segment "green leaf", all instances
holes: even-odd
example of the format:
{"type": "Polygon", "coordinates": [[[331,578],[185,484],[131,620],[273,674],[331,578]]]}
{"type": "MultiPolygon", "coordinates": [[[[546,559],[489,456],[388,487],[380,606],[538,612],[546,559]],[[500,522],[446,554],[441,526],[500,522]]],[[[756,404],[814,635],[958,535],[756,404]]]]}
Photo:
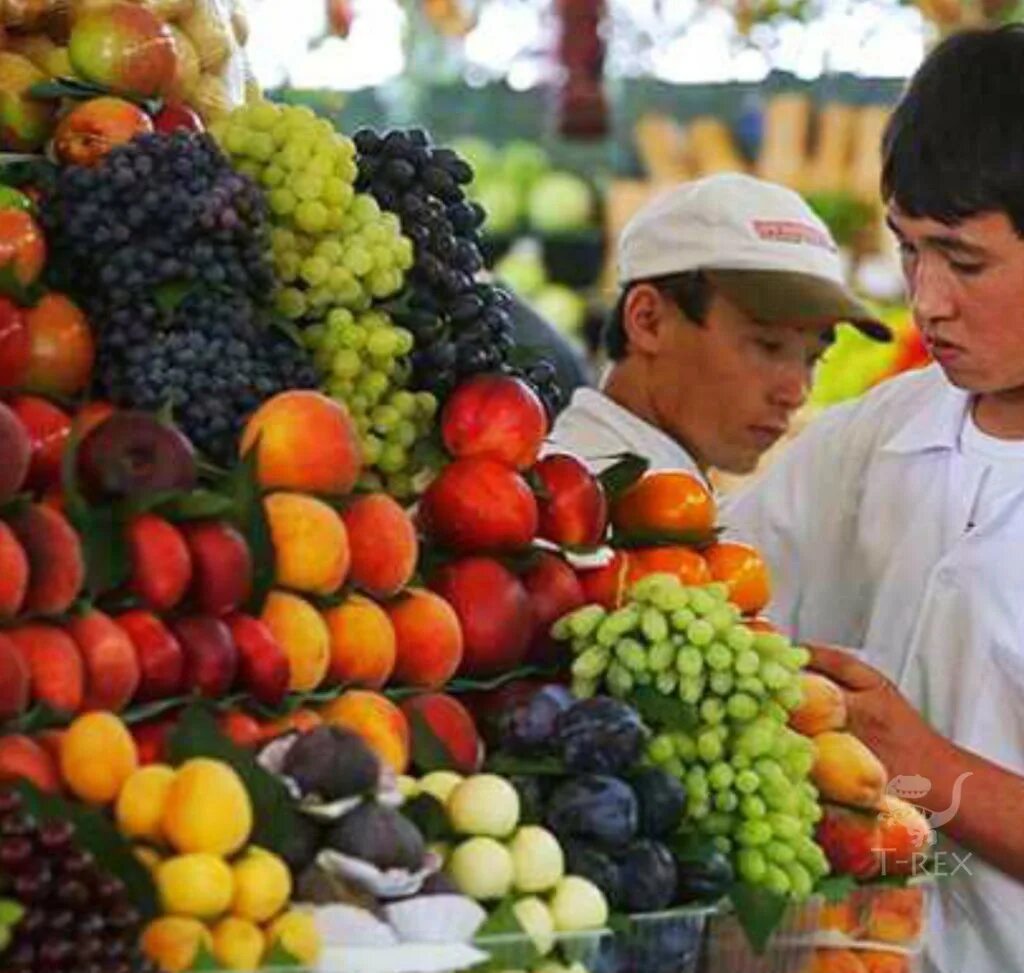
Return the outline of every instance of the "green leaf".
{"type": "Polygon", "coordinates": [[[0,268],[0,293],[10,298],[21,307],[34,307],[45,293],[43,287],[37,283],[26,284],[19,280],[12,264],[8,263],[0,268]]]}
{"type": "Polygon", "coordinates": [[[248,544],[254,565],[252,592],[248,605],[249,612],[257,617],[261,613],[264,603],[274,584],[276,558],[263,501],[263,492],[257,477],[257,463],[259,439],[243,457],[229,478],[229,492],[234,502],[234,517],[248,544]]]}
{"type": "Polygon", "coordinates": [[[487,680],[464,678],[458,678],[451,681],[445,688],[445,692],[451,694],[460,694],[492,691],[501,688],[509,683],[525,679],[540,677],[554,677],[560,674],[557,670],[544,667],[528,665],[513,669],[487,680]]]}
{"type": "Polygon", "coordinates": [[[125,509],[120,506],[88,506],[74,510],[68,509],[69,517],[80,536],[86,568],[86,580],[85,589],[93,599],[119,588],[129,580],[131,569],[129,546],[125,535],[128,519],[125,509]]]}
{"type": "Polygon", "coordinates": [[[286,847],[289,835],[298,828],[297,817],[298,813],[282,782],[257,764],[251,753],[235,745],[222,734],[208,704],[194,700],[182,712],[176,728],[169,738],[167,750],[171,762],[176,765],[195,757],[207,757],[227,762],[239,774],[249,793],[254,810],[254,825],[250,842],[280,854],[286,847]]]}
{"type": "Polygon", "coordinates": [[[305,350],[307,347],[303,337],[301,329],[293,322],[279,315],[275,315],[270,323],[270,327],[278,331],[286,336],[298,347],[305,350]]]}
{"type": "Polygon", "coordinates": [[[554,757],[525,758],[501,753],[490,755],[486,762],[487,769],[491,772],[503,776],[566,776],[566,770],[561,761],[554,757]]]}
{"type": "Polygon", "coordinates": [[[169,315],[174,313],[181,304],[194,290],[194,284],[184,281],[173,281],[158,286],[154,292],[154,299],[160,311],[169,315]]]}
{"type": "Polygon", "coordinates": [[[715,847],[711,838],[694,833],[692,834],[676,834],[666,841],[666,845],[678,861],[687,864],[697,864],[706,863],[722,854],[715,847]]]}
{"type": "Polygon", "coordinates": [[[10,519],[22,513],[32,505],[33,499],[31,494],[25,493],[21,493],[14,496],[0,504],[0,519],[10,519]]]}
{"type": "Polygon", "coordinates": [[[158,915],[157,896],[150,873],[135,857],[130,846],[117,830],[113,823],[97,810],[53,796],[44,794],[28,781],[21,781],[16,786],[29,812],[39,821],[70,820],[75,826],[77,843],[92,854],[101,866],[123,882],[131,900],[146,920],[158,915]]]}
{"type": "Polygon", "coordinates": [[[629,915],[617,912],[611,912],[606,925],[616,936],[629,936],[633,931],[633,923],[629,915]]]}
{"type": "Polygon", "coordinates": [[[432,435],[417,442],[412,449],[411,458],[411,468],[425,468],[437,472],[450,463],[451,459],[444,447],[438,428],[432,435]]]}
{"type": "Polygon", "coordinates": [[[643,720],[655,729],[685,732],[693,731],[699,724],[699,714],[696,707],[683,701],[676,696],[664,696],[648,685],[634,688],[629,700],[643,720]]]}
{"type": "Polygon", "coordinates": [[[151,116],[158,114],[163,106],[163,100],[159,98],[148,98],[76,78],[59,77],[32,85],[28,92],[32,98],[43,100],[70,100],[85,101],[108,95],[112,95],[132,102],[143,108],[151,116]]]}
{"type": "Polygon", "coordinates": [[[430,794],[423,793],[402,805],[401,813],[415,824],[427,843],[452,840],[455,836],[442,802],[430,794]]]}
{"type": "Polygon", "coordinates": [[[121,714],[123,721],[130,725],[145,723],[158,718],[185,706],[194,700],[192,696],[180,696],[172,698],[157,700],[151,702],[139,704],[130,708],[121,714]]]}
{"type": "Polygon", "coordinates": [[[270,949],[263,959],[261,969],[267,969],[284,968],[292,970],[301,968],[303,964],[294,956],[290,953],[277,941],[270,949]]]}
{"type": "Polygon", "coordinates": [[[234,502],[232,498],[214,490],[199,488],[186,493],[179,493],[163,499],[152,508],[154,512],[174,522],[181,522],[202,519],[229,517],[234,509],[234,502]]]}
{"type": "Polygon", "coordinates": [[[480,939],[493,936],[521,935],[524,931],[514,912],[514,907],[517,901],[515,897],[509,896],[502,900],[479,929],[476,938],[480,939]]]}
{"type": "Polygon", "coordinates": [[[494,557],[513,574],[520,575],[528,573],[536,567],[543,552],[541,548],[527,547],[520,550],[505,552],[494,557]]]}
{"type": "Polygon", "coordinates": [[[423,774],[444,770],[455,770],[454,761],[448,749],[421,712],[414,709],[410,715],[411,748],[412,764],[423,774]]]}
{"type": "Polygon", "coordinates": [[[189,970],[195,973],[209,973],[209,971],[221,971],[221,965],[202,942],[199,946],[195,959],[189,970]]]}
{"type": "Polygon", "coordinates": [[[539,502],[549,501],[551,498],[551,494],[544,482],[535,469],[531,469],[522,474],[530,488],[539,502]]]}
{"type": "Polygon", "coordinates": [[[760,888],[741,883],[734,883],[729,890],[729,897],[735,910],[735,914],[753,951],[759,956],[764,953],[769,941],[781,924],[790,903],[788,897],[760,888]]]}
{"type": "Polygon", "coordinates": [[[32,735],[48,729],[63,727],[68,725],[74,714],[52,708],[44,703],[38,703],[29,710],[18,717],[3,724],[4,732],[32,735]]]}
{"type": "Polygon", "coordinates": [[[831,875],[820,880],[816,887],[815,892],[823,897],[827,903],[836,904],[844,901],[859,887],[855,878],[849,875],[831,875]]]}
{"type": "Polygon", "coordinates": [[[708,532],[698,531],[641,530],[620,531],[614,530],[612,536],[612,546],[623,549],[671,546],[685,546],[699,549],[715,544],[722,529],[716,528],[708,532]]]}
{"type": "Polygon", "coordinates": [[[598,479],[610,501],[616,499],[643,476],[649,468],[650,462],[646,459],[635,454],[627,452],[611,457],[600,457],[604,459],[615,459],[614,463],[599,474],[598,479]]]}

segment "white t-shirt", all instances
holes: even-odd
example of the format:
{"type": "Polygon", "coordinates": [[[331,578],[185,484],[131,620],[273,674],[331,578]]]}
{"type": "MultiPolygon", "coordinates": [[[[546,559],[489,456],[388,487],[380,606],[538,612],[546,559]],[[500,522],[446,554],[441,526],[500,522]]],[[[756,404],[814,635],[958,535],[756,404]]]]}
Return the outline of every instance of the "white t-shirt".
{"type": "Polygon", "coordinates": [[[979,486],[969,518],[968,530],[990,518],[995,510],[1011,496],[1024,491],[1024,440],[1006,440],[993,437],[980,430],[974,420],[972,411],[968,409],[960,439],[960,449],[979,478],[979,486]]]}
{"type": "MultiPolygon", "coordinates": [[[[969,395],[951,386],[937,366],[891,380],[855,402],[834,408],[812,423],[758,482],[729,500],[721,516],[731,535],[759,546],[772,568],[775,593],[767,614],[796,638],[860,648],[866,661],[883,671],[940,734],[961,746],[1024,777],[1024,478],[1014,472],[1021,443],[989,443],[964,425],[971,406],[969,395]]],[[[926,945],[927,969],[950,973],[1007,973],[1024,967],[1024,884],[974,854],[969,860],[969,875],[947,854],[944,879],[938,882],[938,908],[926,945]]],[[[960,786],[946,815],[957,813],[960,786]]]]}
{"type": "Polygon", "coordinates": [[[564,452],[573,454],[597,473],[612,464],[617,454],[632,453],[649,460],[651,470],[685,470],[705,479],[693,459],[683,447],[661,430],[640,418],[599,391],[588,388],[576,389],[569,405],[558,417],[545,445],[545,453],[564,452]]]}

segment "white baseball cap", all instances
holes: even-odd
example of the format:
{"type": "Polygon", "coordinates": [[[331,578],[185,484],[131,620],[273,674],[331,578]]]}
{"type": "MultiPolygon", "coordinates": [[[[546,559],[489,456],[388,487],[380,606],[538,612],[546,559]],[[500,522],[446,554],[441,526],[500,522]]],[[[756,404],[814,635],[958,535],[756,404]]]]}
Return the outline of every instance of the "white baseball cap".
{"type": "Polygon", "coordinates": [[[646,205],[627,225],[620,238],[618,250],[619,281],[623,285],[700,269],[716,288],[749,315],[766,323],[795,323],[848,322],[876,340],[891,340],[891,332],[846,286],[838,248],[827,227],[796,191],[740,173],[724,173],[676,186],[646,205]]]}

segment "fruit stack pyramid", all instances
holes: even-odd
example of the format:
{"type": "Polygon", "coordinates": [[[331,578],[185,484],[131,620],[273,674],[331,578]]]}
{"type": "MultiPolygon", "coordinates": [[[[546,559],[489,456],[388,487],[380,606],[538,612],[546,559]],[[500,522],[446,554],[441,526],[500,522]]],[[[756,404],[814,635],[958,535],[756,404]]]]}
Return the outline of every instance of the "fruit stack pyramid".
{"type": "Polygon", "coordinates": [[[4,40],[0,48],[0,114],[3,132],[0,147],[6,151],[39,151],[54,134],[60,141],[75,132],[80,138],[91,123],[101,123],[92,135],[102,136],[107,125],[133,124],[137,118],[120,99],[158,99],[162,106],[155,119],[158,129],[197,114],[210,123],[247,97],[243,48],[250,29],[241,0],[147,0],[143,4],[114,0],[14,0],[3,7],[4,40]],[[75,100],[89,98],[94,104],[69,127],[61,123],[59,95],[75,100]],[[38,97],[38,87],[48,82],[66,83],[55,96],[38,97]],[[105,90],[118,99],[95,99],[96,92],[105,90]]]}

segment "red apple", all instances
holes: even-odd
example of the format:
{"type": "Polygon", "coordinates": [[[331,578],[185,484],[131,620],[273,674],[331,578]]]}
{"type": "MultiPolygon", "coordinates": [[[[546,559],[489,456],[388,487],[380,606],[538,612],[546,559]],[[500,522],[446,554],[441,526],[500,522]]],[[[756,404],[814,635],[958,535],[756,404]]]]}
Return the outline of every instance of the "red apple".
{"type": "Polygon", "coordinates": [[[130,589],[149,606],[158,611],[167,611],[175,607],[185,595],[192,578],[192,561],[189,548],[181,531],[168,521],[153,514],[144,514],[133,519],[128,525],[126,532],[131,563],[130,589]]]}
{"type": "Polygon", "coordinates": [[[107,87],[116,92],[146,97],[158,96],[167,92],[175,79],[178,56],[174,36],[167,24],[144,6],[130,3],[116,3],[88,13],[76,20],[69,41],[69,54],[74,71],[85,80],[107,87]]]}
{"type": "Polygon", "coordinates": [[[0,389],[8,389],[17,388],[23,381],[28,368],[31,350],[31,343],[24,311],[6,297],[0,297],[0,389]]]}
{"type": "Polygon", "coordinates": [[[551,627],[560,618],[586,603],[584,592],[574,570],[564,559],[547,552],[540,554],[536,563],[521,579],[529,595],[535,628],[528,655],[528,661],[540,665],[551,665],[563,660],[564,647],[549,636],[551,627]]]}
{"type": "Polygon", "coordinates": [[[200,133],[206,130],[200,115],[187,105],[181,104],[166,104],[153,120],[155,130],[162,134],[171,134],[177,131],[182,131],[200,133]]]}
{"type": "Polygon", "coordinates": [[[541,460],[532,471],[542,485],[542,493],[539,499],[539,536],[558,544],[585,547],[599,546],[605,536],[608,518],[608,506],[605,492],[599,481],[579,459],[567,454],[552,454],[541,460]]]}
{"type": "Polygon", "coordinates": [[[824,851],[834,871],[838,874],[850,875],[861,880],[868,880],[876,877],[881,869],[882,862],[879,854],[881,835],[879,815],[875,812],[830,805],[824,805],[823,816],[817,827],[816,840],[824,851]]]}
{"type": "Polygon", "coordinates": [[[32,444],[28,431],[15,413],[0,401],[0,454],[3,458],[0,464],[0,503],[7,501],[20,491],[28,475],[32,457],[32,444]]]}
{"type": "Polygon", "coordinates": [[[519,549],[528,545],[536,533],[538,518],[537,501],[523,478],[503,464],[491,459],[474,458],[457,460],[442,471],[423,496],[419,512],[421,526],[442,545],[461,553],[496,552],[519,549]]]}
{"type": "Polygon", "coordinates": [[[446,402],[441,418],[441,430],[444,443],[450,454],[457,458],[487,458],[521,470],[530,468],[536,461],[548,428],[546,411],[538,396],[523,381],[509,376],[484,374],[473,377],[460,384],[446,402]]]}
{"type": "Polygon", "coordinates": [[[184,690],[184,657],[181,646],[171,632],[158,617],[147,611],[133,610],[116,617],[115,621],[125,632],[133,644],[139,661],[140,681],[136,696],[139,702],[173,698],[184,690]]]}
{"type": "Polygon", "coordinates": [[[290,668],[288,656],[269,628],[262,621],[247,615],[236,613],[226,617],[225,621],[231,632],[239,657],[239,676],[241,687],[262,703],[271,707],[279,706],[288,691],[290,676],[290,668]]]}
{"type": "MultiPolygon", "coordinates": [[[[465,707],[456,699],[444,693],[431,693],[414,696],[401,703],[401,709],[409,720],[414,740],[418,729],[415,721],[421,718],[447,754],[447,768],[465,775],[477,773],[483,764],[484,747],[473,718],[465,707]]],[[[440,768],[419,768],[425,771],[440,768]]]]}
{"type": "Polygon", "coordinates": [[[223,621],[210,616],[196,615],[178,618],[172,625],[172,629],[183,650],[184,658],[184,680],[186,688],[213,699],[219,698],[228,693],[234,683],[238,667],[238,653],[229,629],[223,621]]]}
{"type": "Polygon", "coordinates": [[[196,604],[203,612],[218,616],[234,611],[247,600],[251,591],[253,570],[251,554],[243,536],[229,524],[217,521],[206,521],[184,525],[183,530],[191,555],[193,568],[192,593],[196,604]]]}
{"type": "Polygon", "coordinates": [[[79,104],[64,116],[58,125],[53,145],[60,161],[65,164],[94,166],[114,147],[128,142],[137,136],[154,131],[154,125],[148,114],[131,102],[115,97],[100,97],[79,104]]]}
{"type": "Polygon", "coordinates": [[[135,741],[138,753],[140,765],[146,765],[166,762],[167,756],[167,740],[175,726],[171,720],[158,720],[151,722],[135,725],[131,729],[132,735],[135,741]]]}
{"type": "Polygon", "coordinates": [[[70,299],[60,293],[50,292],[25,314],[31,345],[29,365],[23,382],[26,391],[44,395],[75,397],[85,389],[91,379],[95,355],[95,345],[91,328],[84,314],[70,299]]]}
{"type": "Polygon", "coordinates": [[[450,604],[458,616],[464,637],[464,652],[460,672],[467,676],[482,676],[502,673],[523,663],[533,630],[533,621],[528,593],[520,580],[499,562],[484,557],[467,557],[444,566],[435,574],[430,587],[450,604]]]}
{"type": "Polygon", "coordinates": [[[10,406],[28,432],[32,447],[32,456],[28,480],[29,485],[40,492],[60,483],[63,452],[71,432],[71,420],[65,412],[45,399],[34,396],[24,395],[11,400],[10,406]]]}

